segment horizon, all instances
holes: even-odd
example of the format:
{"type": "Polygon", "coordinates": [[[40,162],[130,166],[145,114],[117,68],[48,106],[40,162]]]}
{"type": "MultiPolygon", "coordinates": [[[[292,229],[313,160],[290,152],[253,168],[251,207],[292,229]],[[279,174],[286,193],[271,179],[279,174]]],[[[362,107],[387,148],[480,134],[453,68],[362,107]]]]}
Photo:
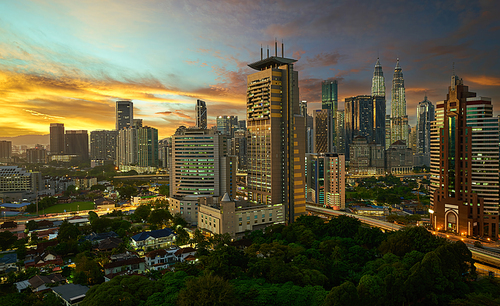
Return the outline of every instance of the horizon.
{"type": "Polygon", "coordinates": [[[207,3],[203,1],[187,1],[183,3],[155,1],[145,3],[137,1],[88,1],[76,3],[55,0],[42,3],[34,1],[5,2],[0,4],[0,100],[4,114],[0,120],[1,138],[29,135],[49,134],[49,123],[62,122],[69,130],[89,130],[115,129],[115,100],[132,100],[134,104],[134,118],[143,118],[144,124],[158,129],[160,139],[171,136],[180,125],[193,126],[196,98],[207,102],[209,126],[214,125],[216,115],[236,115],[241,120],[246,117],[246,77],[253,71],[247,65],[260,59],[260,46],[273,48],[274,40],[285,42],[285,56],[298,60],[295,67],[299,74],[299,99],[308,101],[308,111],[321,108],[321,80],[339,79],[339,109],[343,109],[343,102],[346,97],[369,94],[375,62],[380,58],[386,83],[387,113],[390,113],[392,75],[398,57],[404,74],[407,102],[407,111],[412,127],[416,122],[416,106],[426,96],[434,104],[445,99],[451,76],[456,73],[477,96],[490,97],[496,114],[500,111],[500,60],[497,56],[500,50],[500,22],[496,17],[500,12],[500,6],[493,1],[401,3],[397,1],[340,1],[333,4],[323,1],[302,2],[298,1],[237,3],[226,1],[207,3]]]}

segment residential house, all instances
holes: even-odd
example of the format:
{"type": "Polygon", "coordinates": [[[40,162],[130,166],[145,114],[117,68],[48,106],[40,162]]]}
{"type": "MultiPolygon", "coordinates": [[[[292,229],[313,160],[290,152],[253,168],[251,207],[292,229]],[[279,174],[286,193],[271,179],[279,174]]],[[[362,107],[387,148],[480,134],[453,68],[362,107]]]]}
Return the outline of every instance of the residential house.
{"type": "Polygon", "coordinates": [[[13,271],[17,271],[17,265],[16,267],[17,258],[17,254],[15,253],[7,253],[0,258],[0,272],[4,272],[7,273],[13,271]]]}
{"type": "Polygon", "coordinates": [[[104,270],[104,274],[107,275],[114,274],[122,272],[133,273],[142,273],[146,271],[145,264],[145,258],[140,258],[135,254],[127,252],[128,253],[118,254],[111,257],[111,262],[106,264],[103,266],[104,270]]]}
{"type": "Polygon", "coordinates": [[[33,291],[34,292],[38,292],[49,288],[49,285],[57,285],[66,282],[66,278],[64,277],[60,274],[52,274],[45,276],[41,275],[37,275],[28,280],[29,283],[33,291]]]}
{"type": "Polygon", "coordinates": [[[114,238],[118,238],[118,235],[113,231],[109,231],[111,232],[101,233],[91,233],[91,234],[84,237],[85,240],[89,240],[92,244],[97,244],[106,239],[109,238],[113,237],[114,238]]]}
{"type": "Polygon", "coordinates": [[[165,248],[170,247],[174,243],[176,239],[176,235],[172,229],[166,228],[165,229],[143,232],[132,236],[131,241],[131,245],[134,249],[145,251],[149,249],[155,250],[153,249],[165,248]]]}
{"type": "Polygon", "coordinates": [[[70,306],[77,305],[84,299],[89,288],[85,286],[81,285],[71,284],[67,284],[65,285],[52,288],[52,290],[57,296],[63,300],[66,306],[70,306]]]}
{"type": "Polygon", "coordinates": [[[175,255],[180,262],[185,261],[188,256],[194,256],[196,252],[197,251],[193,248],[191,247],[187,247],[185,248],[181,248],[176,251],[174,255],[175,255]]]}
{"type": "Polygon", "coordinates": [[[146,268],[150,270],[160,270],[165,269],[178,262],[178,257],[174,254],[180,249],[176,246],[173,246],[167,249],[163,249],[155,250],[150,252],[145,255],[146,264],[146,268]]]}
{"type": "Polygon", "coordinates": [[[56,254],[49,251],[45,251],[45,252],[38,256],[37,256],[32,260],[26,260],[25,263],[25,268],[34,267],[44,267],[50,265],[58,266],[63,265],[63,261],[61,256],[57,255],[56,254]]]}
{"type": "Polygon", "coordinates": [[[100,251],[105,252],[110,251],[115,248],[118,248],[121,244],[123,242],[122,239],[115,237],[108,237],[100,242],[97,247],[97,250],[100,251]]]}

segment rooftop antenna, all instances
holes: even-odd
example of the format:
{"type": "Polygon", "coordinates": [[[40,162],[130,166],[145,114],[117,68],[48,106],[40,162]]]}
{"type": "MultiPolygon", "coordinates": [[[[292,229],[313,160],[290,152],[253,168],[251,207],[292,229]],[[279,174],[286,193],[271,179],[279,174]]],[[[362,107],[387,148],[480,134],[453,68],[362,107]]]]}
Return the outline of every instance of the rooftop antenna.
{"type": "Polygon", "coordinates": [[[282,41],[282,58],[284,58],[284,47],[283,38],[282,41]]]}
{"type": "Polygon", "coordinates": [[[261,45],[261,51],[260,49],[261,56],[261,60],[263,60],[263,52],[262,43],[261,45]]]}
{"type": "Polygon", "coordinates": [[[453,76],[455,76],[455,72],[454,63],[453,61],[452,68],[452,72],[453,76]]]}
{"type": "Polygon", "coordinates": [[[269,58],[269,47],[267,44],[267,58],[269,58]]]}
{"type": "Polygon", "coordinates": [[[275,57],[277,57],[277,40],[275,37],[275,57]]]}

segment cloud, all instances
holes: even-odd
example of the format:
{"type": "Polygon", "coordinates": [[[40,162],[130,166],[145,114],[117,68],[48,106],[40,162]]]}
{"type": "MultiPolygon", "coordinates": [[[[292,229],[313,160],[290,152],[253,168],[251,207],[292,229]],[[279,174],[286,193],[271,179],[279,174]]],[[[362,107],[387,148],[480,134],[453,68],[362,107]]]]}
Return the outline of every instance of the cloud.
{"type": "Polygon", "coordinates": [[[192,117],[181,112],[177,110],[173,111],[156,112],[155,114],[163,115],[166,116],[171,115],[175,115],[182,118],[187,119],[192,119],[192,117]]]}
{"type": "Polygon", "coordinates": [[[311,58],[307,58],[306,62],[309,67],[326,67],[334,65],[336,65],[341,57],[343,57],[337,52],[332,52],[328,53],[320,53],[311,58]]]}
{"type": "Polygon", "coordinates": [[[467,76],[465,79],[468,81],[472,82],[479,85],[490,86],[500,86],[500,79],[499,77],[483,76],[467,76]]]}

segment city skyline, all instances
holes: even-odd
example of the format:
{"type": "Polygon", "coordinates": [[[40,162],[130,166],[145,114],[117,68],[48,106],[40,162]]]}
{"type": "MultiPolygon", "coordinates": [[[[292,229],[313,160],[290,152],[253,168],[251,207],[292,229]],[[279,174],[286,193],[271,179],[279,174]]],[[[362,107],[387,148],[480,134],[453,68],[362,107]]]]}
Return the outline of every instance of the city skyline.
{"type": "MultiPolygon", "coordinates": [[[[409,123],[415,126],[417,105],[426,95],[434,103],[446,97],[445,87],[454,70],[482,96],[491,97],[497,114],[500,104],[500,63],[497,56],[500,44],[495,38],[500,30],[500,23],[495,18],[500,9],[494,2],[441,2],[415,3],[383,2],[357,3],[339,1],[326,10],[324,1],[306,3],[287,1],[273,4],[264,12],[259,9],[264,3],[242,4],[222,1],[210,4],[194,1],[179,3],[120,1],[71,3],[54,1],[44,3],[21,1],[0,3],[0,101],[4,115],[0,120],[1,137],[35,134],[48,134],[50,123],[63,123],[69,130],[84,130],[113,129],[116,100],[133,100],[134,116],[144,119],[146,125],[158,128],[160,139],[172,135],[179,125],[193,126],[195,122],[195,105],[197,98],[207,102],[208,125],[215,125],[216,116],[223,115],[245,117],[246,76],[252,71],[246,64],[259,58],[260,44],[274,56],[274,39],[285,42],[285,56],[298,59],[296,69],[299,73],[300,100],[308,100],[310,112],[321,107],[321,81],[335,78],[339,80],[339,109],[343,109],[345,97],[370,94],[373,63],[379,58],[384,71],[390,72],[398,56],[404,71],[409,123]],[[325,32],[329,33],[334,39],[325,39],[325,32]]],[[[392,97],[386,92],[388,113],[392,97]]]]}

